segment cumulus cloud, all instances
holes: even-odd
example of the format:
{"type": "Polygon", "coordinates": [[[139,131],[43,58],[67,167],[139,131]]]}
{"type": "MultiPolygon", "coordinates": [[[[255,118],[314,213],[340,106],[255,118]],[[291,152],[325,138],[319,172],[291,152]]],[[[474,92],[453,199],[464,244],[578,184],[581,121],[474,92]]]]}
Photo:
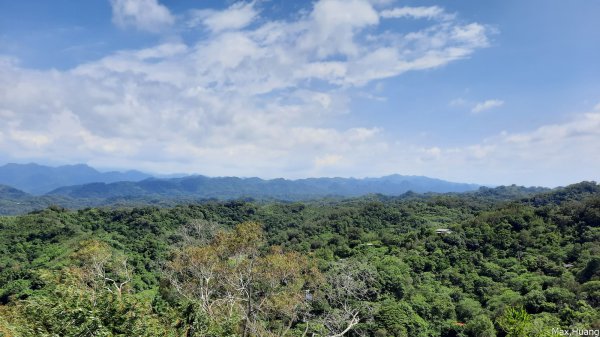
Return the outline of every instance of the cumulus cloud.
{"type": "Polygon", "coordinates": [[[542,125],[530,130],[516,133],[504,132],[476,143],[459,147],[440,146],[431,148],[417,146],[413,144],[400,144],[387,150],[385,163],[374,161],[372,156],[363,159],[370,163],[377,163],[379,172],[393,172],[393,168],[401,168],[406,172],[412,172],[445,178],[452,180],[462,180],[469,176],[472,182],[495,184],[510,184],[517,183],[529,185],[554,186],[571,184],[579,181],[599,178],[597,170],[600,165],[600,129],[600,112],[594,111],[576,115],[570,120],[563,123],[542,125]]]}
{"type": "Polygon", "coordinates": [[[490,99],[476,104],[471,110],[472,113],[478,113],[496,108],[504,105],[504,101],[503,100],[495,99],[490,99]]]}
{"type": "Polygon", "coordinates": [[[597,168],[600,167],[600,157],[596,154],[600,152],[600,113],[596,112],[578,114],[569,121],[559,124],[552,124],[544,125],[529,131],[517,133],[504,132],[497,136],[489,139],[478,145],[478,149],[466,148],[466,153],[485,148],[485,153],[478,159],[479,165],[486,165],[490,175],[495,173],[507,183],[517,175],[526,176],[530,184],[537,184],[547,186],[556,186],[560,184],[567,184],[592,178],[598,178],[597,168]]]}
{"type": "Polygon", "coordinates": [[[220,11],[212,10],[192,10],[190,13],[191,19],[189,19],[187,23],[188,27],[195,27],[199,25],[204,25],[213,32],[217,33],[222,31],[231,30],[239,30],[249,25],[257,18],[259,13],[255,7],[255,2],[239,2],[232,5],[225,10],[220,11]]]}
{"type": "MultiPolygon", "coordinates": [[[[16,160],[36,160],[50,157],[59,162],[85,162],[101,167],[137,168],[158,172],[192,172],[216,175],[300,176],[338,174],[356,175],[372,170],[366,166],[372,155],[407,160],[407,154],[419,157],[423,152],[429,161],[443,155],[443,149],[429,148],[424,152],[417,148],[408,152],[395,152],[396,145],[388,142],[383,128],[357,125],[338,128],[332,121],[349,112],[353,90],[375,81],[413,71],[435,68],[466,57],[487,45],[487,29],[478,23],[434,22],[423,29],[411,32],[378,32],[379,14],[367,0],[320,0],[306,13],[299,13],[292,19],[276,21],[261,17],[254,3],[237,3],[221,11],[204,12],[201,23],[209,28],[214,34],[198,34],[195,40],[162,43],[145,49],[119,51],[65,71],[25,69],[12,61],[0,61],[0,150],[16,160]]],[[[115,23],[150,30],[173,23],[174,16],[155,0],[112,0],[115,23]]],[[[402,171],[402,165],[392,171],[402,171]]]]}
{"type": "Polygon", "coordinates": [[[113,22],[118,26],[123,28],[132,27],[145,31],[153,32],[157,32],[164,28],[173,24],[175,20],[168,8],[162,5],[156,0],[110,0],[113,14],[113,22]]]}
{"type": "Polygon", "coordinates": [[[306,32],[298,39],[297,43],[302,51],[316,53],[316,58],[324,58],[334,55],[340,55],[352,57],[358,56],[359,48],[355,42],[355,37],[358,31],[366,27],[378,24],[379,20],[378,14],[368,2],[360,0],[324,0],[316,3],[310,17],[310,21],[306,22],[306,32]]]}

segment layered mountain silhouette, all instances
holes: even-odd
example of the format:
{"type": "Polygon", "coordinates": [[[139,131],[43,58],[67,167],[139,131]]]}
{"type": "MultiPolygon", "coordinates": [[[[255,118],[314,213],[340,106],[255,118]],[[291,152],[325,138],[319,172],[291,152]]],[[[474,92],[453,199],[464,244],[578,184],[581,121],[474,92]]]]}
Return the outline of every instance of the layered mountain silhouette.
{"type": "Polygon", "coordinates": [[[18,164],[10,163],[0,167],[0,184],[7,185],[35,195],[41,195],[63,186],[68,186],[99,182],[109,183],[121,181],[139,181],[151,177],[150,175],[137,171],[118,172],[114,171],[110,172],[100,172],[93,168],[83,164],[54,167],[39,165],[34,163],[26,164],[18,164]]]}
{"type": "Polygon", "coordinates": [[[35,164],[8,164],[0,167],[0,214],[17,214],[42,208],[52,205],[74,208],[91,206],[112,205],[172,204],[211,199],[227,200],[248,198],[261,200],[299,201],[329,197],[342,198],[376,194],[387,196],[397,196],[410,191],[417,193],[435,193],[464,192],[478,190],[479,185],[452,182],[420,176],[393,175],[377,178],[313,178],[293,180],[227,177],[209,177],[197,175],[172,178],[155,178],[145,173],[137,171],[119,172],[100,172],[86,165],[74,165],[51,167],[35,164]]]}
{"type": "Polygon", "coordinates": [[[449,192],[463,192],[478,189],[478,185],[449,182],[437,179],[417,176],[392,175],[379,178],[367,178],[363,179],[347,178],[314,178],[294,180],[280,179],[265,180],[258,178],[219,177],[213,178],[202,176],[192,176],[170,179],[158,179],[152,178],[137,182],[95,183],[76,186],[61,187],[52,191],[47,195],[56,195],[74,198],[110,198],[134,196],[141,197],[183,197],[229,199],[246,197],[263,199],[300,200],[331,196],[346,197],[352,197],[375,193],[387,195],[397,195],[410,191],[419,193],[432,192],[444,193],[449,192]]]}

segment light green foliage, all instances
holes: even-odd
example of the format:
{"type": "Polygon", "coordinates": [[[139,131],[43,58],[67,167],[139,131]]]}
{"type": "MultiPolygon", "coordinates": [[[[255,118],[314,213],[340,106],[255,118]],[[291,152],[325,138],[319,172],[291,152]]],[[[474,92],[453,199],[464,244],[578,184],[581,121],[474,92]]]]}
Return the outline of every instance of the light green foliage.
{"type": "Polygon", "coordinates": [[[388,336],[401,337],[406,337],[410,336],[419,337],[423,337],[428,336],[428,323],[414,311],[412,307],[405,301],[385,300],[381,305],[376,317],[379,324],[380,328],[387,332],[388,336]]]}
{"type": "Polygon", "coordinates": [[[552,333],[552,329],[560,328],[562,325],[559,318],[555,316],[548,313],[541,313],[543,314],[534,315],[531,323],[531,327],[529,331],[530,335],[534,337],[552,337],[557,335],[552,333]]]}
{"type": "Polygon", "coordinates": [[[171,329],[153,314],[149,303],[142,302],[128,295],[121,298],[109,293],[92,294],[84,290],[59,287],[51,294],[44,296],[39,296],[26,301],[18,306],[18,313],[22,316],[17,322],[18,327],[16,331],[24,336],[149,336],[175,336],[175,330],[171,329]]]}
{"type": "Polygon", "coordinates": [[[498,324],[506,334],[507,337],[528,337],[531,328],[531,324],[532,318],[523,308],[519,308],[509,307],[505,311],[501,317],[497,320],[498,324]]]}

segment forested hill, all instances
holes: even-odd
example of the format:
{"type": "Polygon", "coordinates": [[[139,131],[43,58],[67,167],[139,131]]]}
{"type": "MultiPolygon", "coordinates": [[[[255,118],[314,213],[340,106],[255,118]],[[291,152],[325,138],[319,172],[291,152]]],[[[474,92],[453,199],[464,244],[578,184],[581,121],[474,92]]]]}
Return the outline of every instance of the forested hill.
{"type": "Polygon", "coordinates": [[[304,200],[331,196],[352,197],[376,193],[387,195],[397,195],[410,191],[419,193],[430,192],[444,193],[449,192],[463,192],[477,189],[479,185],[456,183],[425,177],[392,175],[387,177],[358,179],[350,178],[316,178],[293,180],[279,179],[265,180],[258,178],[217,177],[193,176],[170,179],[148,179],[138,182],[119,182],[110,184],[98,183],[58,188],[48,194],[80,198],[151,197],[182,197],[230,199],[247,197],[262,199],[266,198],[291,201],[296,200],[304,200]]]}
{"type": "MultiPolygon", "coordinates": [[[[366,186],[361,186],[358,180],[333,178],[309,179],[298,181],[273,180],[269,181],[255,179],[190,177],[181,179],[161,180],[150,179],[139,183],[125,182],[113,184],[98,183],[64,188],[44,196],[35,196],[8,186],[0,185],[0,215],[15,215],[43,209],[52,205],[72,209],[105,206],[113,208],[149,205],[165,207],[184,203],[203,202],[210,200],[223,200],[250,199],[262,202],[277,201],[304,201],[320,199],[326,197],[330,199],[341,199],[359,196],[384,200],[390,198],[427,198],[436,193],[418,193],[411,191],[400,193],[411,184],[401,182],[395,186],[391,184],[385,184],[386,178],[364,180],[366,186]],[[366,194],[376,189],[381,193],[366,194]],[[337,194],[332,193],[325,189],[337,190],[337,194]],[[297,190],[288,186],[298,185],[297,190]]],[[[498,201],[525,198],[550,189],[538,187],[524,187],[512,185],[493,188],[481,187],[476,190],[465,192],[463,199],[471,199],[486,200],[489,204],[498,201]]],[[[434,179],[418,178],[438,185],[446,183],[434,179]]],[[[396,176],[397,181],[402,179],[396,176]]]]}
{"type": "Polygon", "coordinates": [[[56,167],[45,166],[32,163],[28,164],[18,164],[10,163],[0,167],[0,184],[7,185],[35,195],[41,195],[62,186],[84,184],[94,182],[103,182],[107,183],[121,181],[139,181],[150,177],[150,175],[138,171],[116,172],[118,171],[104,172],[100,172],[91,167],[82,164],[74,165],[68,165],[56,167]]]}
{"type": "Polygon", "coordinates": [[[18,217],[0,217],[0,336],[290,336],[499,337],[551,337],[559,330],[580,331],[580,335],[597,335],[600,328],[600,186],[589,181],[550,191],[533,192],[524,197],[515,186],[459,194],[437,195],[374,196],[366,198],[286,203],[275,202],[215,201],[166,208],[86,209],[71,211],[56,207],[18,217]]]}

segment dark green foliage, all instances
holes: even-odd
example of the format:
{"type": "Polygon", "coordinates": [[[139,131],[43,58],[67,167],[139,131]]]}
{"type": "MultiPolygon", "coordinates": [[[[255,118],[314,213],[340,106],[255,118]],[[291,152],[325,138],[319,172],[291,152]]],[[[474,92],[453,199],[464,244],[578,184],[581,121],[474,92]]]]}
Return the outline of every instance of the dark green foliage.
{"type": "Polygon", "coordinates": [[[392,300],[386,300],[382,302],[376,318],[381,329],[387,332],[387,336],[403,337],[407,336],[424,337],[429,335],[428,330],[428,323],[413,310],[409,303],[405,302],[400,302],[392,300]]]}
{"type": "Polygon", "coordinates": [[[422,192],[462,192],[477,189],[477,185],[455,183],[424,177],[392,175],[379,178],[356,179],[350,178],[316,178],[293,180],[279,179],[265,180],[258,178],[217,177],[193,176],[170,179],[147,179],[136,183],[128,182],[119,182],[110,184],[98,183],[58,188],[49,194],[54,195],[59,195],[77,198],[146,197],[172,198],[176,197],[229,199],[248,197],[262,199],[293,200],[303,200],[331,196],[354,197],[374,193],[380,193],[386,195],[398,195],[409,191],[422,192]]]}
{"type": "Polygon", "coordinates": [[[485,315],[479,315],[470,319],[466,325],[464,330],[467,336],[474,337],[496,337],[496,331],[494,327],[493,323],[489,317],[485,315]]]}
{"type": "MultiPolygon", "coordinates": [[[[206,314],[180,295],[169,282],[163,264],[172,258],[174,247],[180,248],[188,239],[182,227],[191,223],[216,223],[225,230],[247,221],[255,221],[264,225],[266,246],[280,246],[284,252],[296,251],[313,260],[326,277],[311,299],[309,312],[290,320],[289,337],[325,331],[326,321],[317,321],[317,317],[344,317],[340,303],[331,301],[329,297],[342,298],[343,290],[332,287],[333,275],[353,275],[362,293],[349,301],[360,320],[346,335],[353,336],[359,331],[369,336],[466,336],[483,337],[506,336],[546,336],[549,328],[571,327],[592,328],[600,325],[600,190],[595,183],[582,183],[552,191],[521,191],[515,187],[488,189],[457,195],[408,195],[396,198],[377,196],[354,199],[288,203],[237,201],[214,201],[171,207],[139,207],[116,209],[89,208],[73,211],[52,207],[27,215],[0,218],[0,330],[28,336],[24,329],[42,329],[47,335],[60,334],[67,320],[81,322],[79,326],[93,326],[107,334],[162,335],[175,334],[224,336],[236,334],[234,321],[208,327],[206,314]],[[100,241],[126,260],[132,275],[127,294],[120,298],[108,293],[99,293],[96,304],[89,301],[90,284],[58,287],[57,275],[74,274],[73,268],[83,268],[75,253],[91,240],[100,241]],[[50,319],[62,307],[65,321],[50,319]],[[436,233],[439,228],[450,231],[436,233]],[[27,324],[18,327],[24,318],[27,324]]],[[[265,329],[272,329],[282,318],[275,315],[264,321],[265,329]]]]}

